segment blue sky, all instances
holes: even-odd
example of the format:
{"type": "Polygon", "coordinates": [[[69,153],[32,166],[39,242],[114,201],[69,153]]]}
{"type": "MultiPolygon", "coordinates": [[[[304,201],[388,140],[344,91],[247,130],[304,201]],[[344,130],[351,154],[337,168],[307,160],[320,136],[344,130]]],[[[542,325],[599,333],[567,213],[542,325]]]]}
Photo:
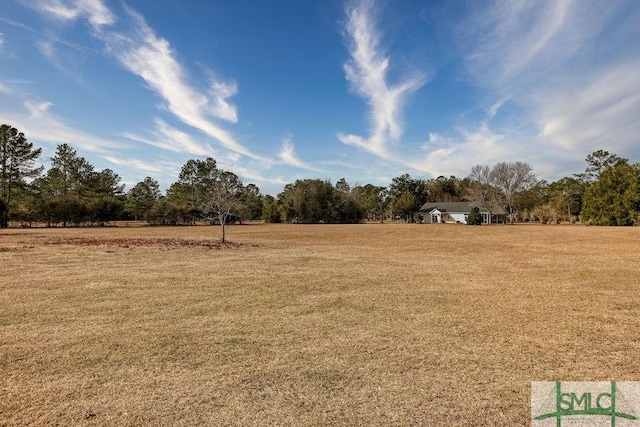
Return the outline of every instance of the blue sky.
{"type": "Polygon", "coordinates": [[[147,176],[155,177],[165,189],[176,180],[181,167],[188,159],[214,156],[220,167],[236,172],[245,182],[257,184],[264,193],[277,194],[284,185],[300,178],[345,179],[352,184],[388,185],[393,177],[406,173],[422,178],[455,175],[464,178],[474,164],[526,160],[541,179],[553,180],[583,170],[586,155],[601,148],[635,161],[640,161],[640,2],[588,0],[477,1],[359,0],[354,1],[246,0],[4,0],[0,13],[0,122],[15,126],[44,151],[43,161],[47,164],[57,145],[67,142],[99,169],[110,168],[117,172],[130,187],[147,176]]]}

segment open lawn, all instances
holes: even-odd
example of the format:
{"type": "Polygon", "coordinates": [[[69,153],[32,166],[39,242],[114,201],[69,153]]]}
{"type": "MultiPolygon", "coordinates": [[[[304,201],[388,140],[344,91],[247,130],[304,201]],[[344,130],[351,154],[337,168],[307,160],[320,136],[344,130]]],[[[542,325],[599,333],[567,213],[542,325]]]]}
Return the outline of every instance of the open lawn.
{"type": "Polygon", "coordinates": [[[640,228],[603,228],[576,226],[491,226],[378,224],[362,225],[254,225],[228,227],[228,238],[236,244],[220,248],[218,226],[0,230],[0,425],[317,425],[443,425],[528,425],[531,380],[640,380],[640,228]]]}

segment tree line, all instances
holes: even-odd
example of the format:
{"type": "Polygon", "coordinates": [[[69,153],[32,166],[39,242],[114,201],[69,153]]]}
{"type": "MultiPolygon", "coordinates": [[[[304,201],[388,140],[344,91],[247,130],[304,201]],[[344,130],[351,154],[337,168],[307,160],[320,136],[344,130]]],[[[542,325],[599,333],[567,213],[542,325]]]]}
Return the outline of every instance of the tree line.
{"type": "Polygon", "coordinates": [[[351,186],[343,177],[334,184],[327,180],[302,179],[286,185],[276,197],[262,194],[255,184],[246,185],[232,172],[220,169],[213,158],[189,160],[182,168],[177,179],[163,195],[157,181],[148,176],[127,191],[116,173],[109,169],[99,171],[67,144],[58,145],[48,170],[34,165],[43,151],[28,142],[24,134],[9,125],[1,125],[0,130],[0,227],[7,228],[11,222],[22,227],[44,222],[47,226],[103,225],[116,220],[146,221],[153,225],[189,225],[203,221],[224,226],[230,223],[262,219],[266,222],[315,223],[356,223],[367,221],[401,220],[407,222],[421,222],[424,214],[419,210],[424,203],[466,201],[487,208],[491,214],[500,213],[505,221],[539,221],[546,224],[565,221],[604,225],[633,225],[640,219],[640,165],[603,150],[587,155],[585,171],[553,182],[538,179],[526,162],[501,162],[494,165],[474,165],[466,177],[442,176],[431,179],[415,178],[408,174],[398,176],[386,187],[369,184],[351,186]]]}

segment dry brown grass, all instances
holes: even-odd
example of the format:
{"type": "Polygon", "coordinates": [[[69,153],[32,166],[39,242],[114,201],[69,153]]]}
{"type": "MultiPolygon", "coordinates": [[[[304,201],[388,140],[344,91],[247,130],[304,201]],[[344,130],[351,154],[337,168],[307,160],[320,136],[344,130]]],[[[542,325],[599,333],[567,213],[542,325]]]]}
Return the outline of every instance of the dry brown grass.
{"type": "Polygon", "coordinates": [[[351,226],[255,225],[231,227],[229,237],[236,244],[222,247],[213,243],[220,231],[210,227],[7,230],[0,233],[0,425],[519,425],[528,425],[531,380],[640,380],[640,228],[598,228],[574,226],[470,226],[373,224],[351,226]]]}

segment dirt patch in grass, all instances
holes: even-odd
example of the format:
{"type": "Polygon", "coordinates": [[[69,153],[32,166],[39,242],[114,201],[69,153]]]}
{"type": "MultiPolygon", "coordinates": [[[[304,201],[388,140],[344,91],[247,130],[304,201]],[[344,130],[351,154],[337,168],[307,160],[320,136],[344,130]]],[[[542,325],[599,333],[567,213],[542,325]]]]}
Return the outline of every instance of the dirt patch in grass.
{"type": "Polygon", "coordinates": [[[66,245],[89,246],[105,246],[125,248],[134,247],[157,247],[173,249],[184,247],[201,247],[209,249],[237,249],[248,244],[233,242],[227,242],[223,243],[219,241],[171,238],[85,238],[58,238],[53,240],[49,240],[43,243],[49,245],[66,245]]]}

